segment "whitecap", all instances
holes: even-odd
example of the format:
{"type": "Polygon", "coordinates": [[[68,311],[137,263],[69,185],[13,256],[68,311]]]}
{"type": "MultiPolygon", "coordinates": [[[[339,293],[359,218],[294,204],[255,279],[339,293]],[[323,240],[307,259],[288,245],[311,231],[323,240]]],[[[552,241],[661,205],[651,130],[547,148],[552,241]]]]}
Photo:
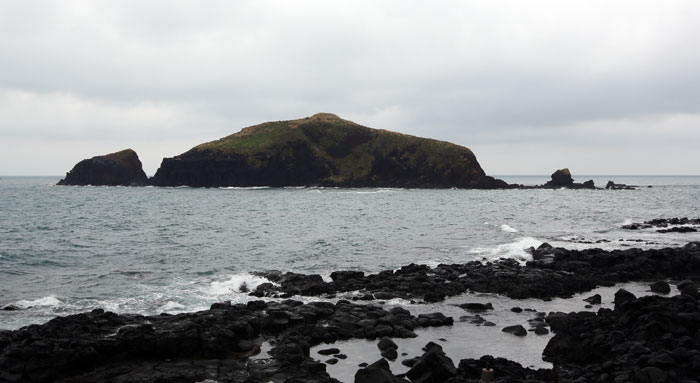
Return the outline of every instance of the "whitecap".
{"type": "Polygon", "coordinates": [[[489,261],[496,260],[502,258],[509,258],[524,262],[532,259],[530,254],[525,250],[531,247],[538,247],[544,242],[535,238],[529,237],[522,237],[511,243],[500,244],[493,247],[479,247],[469,250],[469,254],[474,254],[489,261]]]}
{"type": "Polygon", "coordinates": [[[217,189],[224,190],[260,190],[269,189],[272,187],[268,186],[258,186],[240,187],[229,186],[227,187],[220,187],[217,189]]]}
{"type": "Polygon", "coordinates": [[[14,303],[19,307],[23,308],[38,307],[56,307],[62,304],[62,301],[54,295],[51,295],[44,297],[33,300],[20,300],[14,303]]]}
{"type": "Polygon", "coordinates": [[[161,310],[159,311],[166,312],[181,311],[187,308],[183,305],[177,302],[171,301],[169,301],[159,309],[161,310]]]}
{"type": "Polygon", "coordinates": [[[500,227],[501,230],[505,232],[511,233],[515,233],[519,231],[518,230],[506,224],[502,224],[500,227]]]}
{"type": "Polygon", "coordinates": [[[247,291],[254,291],[261,283],[272,283],[271,281],[263,277],[257,276],[247,273],[237,274],[230,276],[229,280],[217,281],[212,281],[205,293],[217,296],[241,292],[241,288],[244,284],[247,291]]]}

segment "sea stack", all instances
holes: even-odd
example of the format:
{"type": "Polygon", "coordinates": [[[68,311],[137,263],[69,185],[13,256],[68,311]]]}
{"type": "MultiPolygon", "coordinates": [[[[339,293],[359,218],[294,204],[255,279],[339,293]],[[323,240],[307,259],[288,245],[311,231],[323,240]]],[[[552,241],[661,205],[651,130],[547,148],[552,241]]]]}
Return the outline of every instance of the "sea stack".
{"type": "Polygon", "coordinates": [[[546,183],[545,186],[560,187],[567,187],[575,183],[568,168],[563,168],[565,169],[560,169],[555,171],[551,176],[551,180],[546,183]]]}
{"type": "Polygon", "coordinates": [[[224,187],[229,186],[326,186],[351,187],[462,188],[507,188],[507,183],[485,175],[474,154],[468,148],[450,143],[365,127],[329,113],[320,113],[309,117],[296,120],[271,122],[249,127],[221,139],[199,145],[176,157],[164,159],[151,183],[158,186],[224,187]]]}
{"type": "Polygon", "coordinates": [[[141,186],[149,183],[137,154],[131,149],[128,149],[106,155],[96,156],[89,159],[85,159],[76,164],[71,171],[67,173],[65,178],[58,182],[58,185],[78,185],[123,186],[141,186]]]}
{"type": "Polygon", "coordinates": [[[594,180],[589,180],[582,183],[575,183],[570,171],[568,168],[563,168],[555,171],[551,176],[551,180],[546,183],[541,187],[546,188],[556,188],[579,189],[595,189],[594,180]]]}

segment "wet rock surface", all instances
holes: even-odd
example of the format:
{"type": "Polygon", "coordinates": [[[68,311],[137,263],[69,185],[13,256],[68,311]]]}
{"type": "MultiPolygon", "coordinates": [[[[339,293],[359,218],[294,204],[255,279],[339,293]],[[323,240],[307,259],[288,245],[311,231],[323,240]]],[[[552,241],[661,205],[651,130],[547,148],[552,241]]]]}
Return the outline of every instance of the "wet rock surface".
{"type": "MultiPolygon", "coordinates": [[[[498,381],[588,381],[693,382],[700,373],[700,296],[697,283],[700,272],[700,243],[690,243],[684,247],[649,250],[568,250],[544,245],[532,250],[533,260],[523,265],[511,260],[483,263],[428,266],[412,265],[376,274],[340,271],[332,274],[332,282],[325,282],[320,276],[278,272],[262,273],[279,285],[263,284],[250,294],[254,296],[331,295],[359,290],[358,301],[317,302],[305,303],[296,300],[252,301],[246,304],[216,303],[209,310],[193,313],[154,316],[120,315],[100,310],[54,319],[45,324],[28,326],[14,331],[0,331],[0,382],[200,382],[211,379],[220,382],[336,382],[325,369],[346,357],[332,344],[343,339],[374,339],[383,359],[358,371],[354,381],[372,382],[427,381],[469,382],[477,379],[488,361],[498,381]],[[455,364],[439,345],[429,342],[422,355],[400,360],[411,369],[404,375],[394,376],[386,361],[399,358],[394,338],[414,338],[421,327],[451,326],[454,319],[437,312],[413,315],[405,307],[384,307],[364,301],[379,296],[422,300],[451,296],[467,291],[497,293],[516,298],[534,297],[548,299],[633,280],[663,283],[653,289],[680,292],[672,297],[648,296],[639,298],[622,288],[614,296],[614,309],[601,308],[596,312],[548,313],[514,307],[513,312],[530,313],[529,329],[512,322],[514,335],[555,334],[544,350],[544,359],[555,364],[552,370],[533,370],[502,358],[463,359],[455,364]],[[260,355],[262,343],[271,347],[268,355],[260,355]],[[320,351],[310,355],[310,348],[320,345],[320,351]],[[665,281],[676,285],[675,291],[665,281]]],[[[486,326],[492,324],[479,315],[492,311],[492,304],[467,302],[456,304],[466,311],[462,320],[486,326]]],[[[601,297],[593,295],[586,303],[598,304],[601,297]]]]}
{"type": "MultiPolygon", "coordinates": [[[[677,280],[700,274],[700,243],[692,242],[683,247],[644,250],[635,248],[609,251],[599,249],[571,250],[552,247],[546,243],[535,249],[529,249],[534,259],[523,265],[513,259],[504,259],[494,262],[471,262],[464,264],[441,264],[434,268],[424,265],[411,264],[394,271],[389,270],[367,275],[354,272],[336,272],[331,275],[332,281],[327,283],[318,275],[305,275],[292,273],[264,272],[259,274],[280,285],[262,284],[251,294],[260,297],[288,297],[293,295],[322,296],[354,291],[360,291],[361,295],[352,299],[363,300],[400,298],[428,302],[434,302],[469,291],[500,294],[517,299],[532,298],[547,299],[557,297],[570,297],[574,294],[587,291],[599,286],[611,286],[620,282],[655,280],[672,278],[677,280]]],[[[463,308],[470,311],[489,310],[486,305],[465,303],[463,308]]]]}
{"type": "Polygon", "coordinates": [[[627,300],[615,305],[615,309],[601,309],[596,313],[572,313],[559,318],[551,323],[555,335],[544,350],[544,359],[557,363],[562,377],[582,378],[586,381],[688,382],[696,381],[700,374],[700,302],[693,295],[681,294],[669,298],[649,296],[627,300]]]}
{"type": "Polygon", "coordinates": [[[675,232],[680,233],[697,232],[700,227],[700,218],[690,219],[686,217],[681,218],[662,218],[645,221],[641,223],[633,223],[621,226],[624,229],[629,230],[633,230],[656,229],[657,232],[662,233],[670,233],[675,232]]]}
{"type": "Polygon", "coordinates": [[[416,336],[413,330],[421,326],[442,326],[451,320],[421,322],[406,310],[388,310],[372,305],[358,305],[342,300],[335,304],[324,302],[303,303],[298,301],[288,300],[280,302],[251,301],[247,305],[220,303],[205,311],[185,314],[152,316],[120,315],[98,309],[88,313],[56,318],[43,325],[33,325],[14,331],[0,331],[0,382],[88,382],[101,381],[124,382],[160,382],[165,381],[192,382],[210,379],[222,382],[294,381],[335,382],[326,372],[325,365],[310,358],[310,346],[346,339],[375,339],[381,335],[399,338],[416,336]],[[260,344],[267,339],[273,346],[268,359],[249,359],[260,351],[260,344]]]}
{"type": "Polygon", "coordinates": [[[618,190],[636,190],[639,186],[616,183],[614,181],[610,180],[606,185],[605,189],[618,190]]]}

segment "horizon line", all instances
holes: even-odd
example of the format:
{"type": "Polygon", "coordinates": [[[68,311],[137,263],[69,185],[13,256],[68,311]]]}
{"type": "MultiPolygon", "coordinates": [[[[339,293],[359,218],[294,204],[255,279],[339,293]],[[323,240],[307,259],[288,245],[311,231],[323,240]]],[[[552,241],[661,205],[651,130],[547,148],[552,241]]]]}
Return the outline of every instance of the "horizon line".
{"type": "MultiPolygon", "coordinates": [[[[572,178],[585,177],[700,177],[700,174],[579,174],[575,175],[572,175],[572,178]]],[[[496,177],[551,177],[551,174],[487,174],[487,176],[496,177]]],[[[0,174],[0,178],[5,177],[65,177],[65,175],[52,175],[30,174],[0,174]]],[[[149,178],[153,176],[148,176],[149,178]]]]}

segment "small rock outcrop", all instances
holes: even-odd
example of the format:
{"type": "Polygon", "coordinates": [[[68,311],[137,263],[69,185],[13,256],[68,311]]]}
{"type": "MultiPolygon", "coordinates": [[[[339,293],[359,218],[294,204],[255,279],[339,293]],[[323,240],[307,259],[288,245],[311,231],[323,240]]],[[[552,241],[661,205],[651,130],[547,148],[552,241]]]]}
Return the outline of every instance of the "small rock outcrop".
{"type": "Polygon", "coordinates": [[[560,187],[566,187],[572,185],[574,181],[568,168],[563,168],[565,169],[560,169],[554,172],[551,176],[551,180],[546,183],[545,186],[560,187]]]}
{"type": "Polygon", "coordinates": [[[71,171],[67,173],[65,178],[58,182],[58,185],[78,185],[82,186],[86,185],[105,186],[142,186],[148,183],[147,178],[137,154],[131,149],[127,149],[121,151],[105,155],[93,157],[89,159],[85,159],[76,164],[71,171]]]}
{"type": "Polygon", "coordinates": [[[697,232],[700,227],[700,218],[690,219],[686,217],[681,218],[659,218],[643,222],[644,223],[631,223],[622,226],[622,229],[631,230],[655,229],[658,233],[682,233],[697,232]]]}
{"type": "Polygon", "coordinates": [[[618,184],[611,180],[606,184],[606,189],[619,190],[634,190],[638,187],[637,186],[622,184],[618,184]]]}
{"type": "Polygon", "coordinates": [[[570,171],[567,167],[556,171],[551,175],[551,180],[544,184],[542,188],[557,188],[580,189],[595,189],[594,180],[589,180],[582,183],[575,183],[570,171]]]}

